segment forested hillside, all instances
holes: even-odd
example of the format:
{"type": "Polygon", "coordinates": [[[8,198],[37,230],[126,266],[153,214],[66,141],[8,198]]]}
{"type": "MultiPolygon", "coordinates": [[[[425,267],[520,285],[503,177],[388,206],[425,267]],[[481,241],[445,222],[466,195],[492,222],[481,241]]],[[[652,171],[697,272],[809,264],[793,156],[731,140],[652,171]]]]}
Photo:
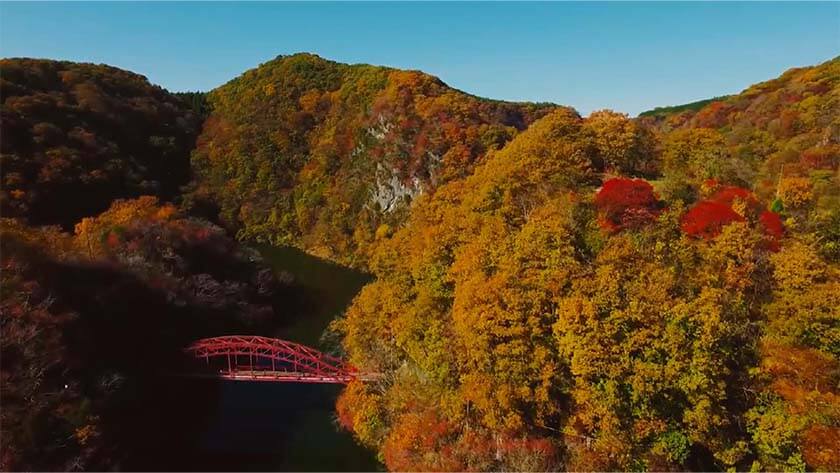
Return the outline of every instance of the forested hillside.
{"type": "Polygon", "coordinates": [[[82,217],[90,216],[105,210],[113,199],[146,194],[172,198],[189,179],[189,157],[200,123],[185,103],[159,87],[151,85],[145,77],[109,66],[34,59],[3,59],[0,63],[0,94],[2,98],[2,188],[0,200],[4,217],[22,217],[33,224],[60,224],[69,229],[82,217]]]}
{"type": "Polygon", "coordinates": [[[363,266],[370,243],[404,221],[412,199],[448,181],[468,175],[477,161],[490,150],[497,149],[554,106],[506,103],[477,98],[450,88],[436,78],[416,71],[403,71],[381,67],[335,63],[307,53],[280,57],[246,73],[210,93],[208,99],[212,112],[206,122],[192,160],[197,180],[190,197],[197,209],[206,208],[208,202],[220,208],[221,220],[245,238],[299,246],[316,255],[363,266]]]}
{"type": "Polygon", "coordinates": [[[552,112],[482,161],[470,176],[453,180],[414,204],[408,223],[378,245],[369,263],[377,279],[364,288],[344,318],[335,323],[352,361],[364,369],[387,374],[380,383],[351,384],[338,402],[339,418],[393,470],[719,470],[837,470],[840,438],[840,263],[837,250],[840,243],[840,59],[814,67],[792,70],[780,77],[694,111],[632,121],[615,113],[599,112],[584,120],[565,109],[552,112]]]}
{"type": "Polygon", "coordinates": [[[814,231],[821,251],[833,260],[838,258],[840,249],[836,244],[839,221],[836,173],[840,158],[840,57],[815,67],[791,69],[776,79],[751,86],[742,93],[720,101],[715,101],[695,112],[685,112],[659,117],[653,121],[643,120],[654,125],[661,135],[661,152],[662,189],[664,193],[690,201],[697,198],[697,191],[708,179],[748,187],[764,200],[774,201],[774,211],[784,209],[786,216],[794,219],[798,230],[814,231]]]}

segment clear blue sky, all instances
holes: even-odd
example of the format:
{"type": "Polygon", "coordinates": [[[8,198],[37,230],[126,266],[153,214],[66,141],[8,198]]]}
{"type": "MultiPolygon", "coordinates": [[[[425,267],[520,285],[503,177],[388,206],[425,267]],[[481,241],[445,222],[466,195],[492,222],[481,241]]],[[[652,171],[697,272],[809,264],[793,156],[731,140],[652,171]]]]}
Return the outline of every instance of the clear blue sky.
{"type": "Polygon", "coordinates": [[[137,72],[172,91],[208,90],[277,55],[305,51],[343,62],[376,64],[427,71],[455,87],[480,96],[512,100],[549,101],[573,106],[583,113],[606,107],[632,114],[657,106],[681,103],[739,91],[753,83],[775,77],[790,67],[817,64],[840,54],[840,2],[826,3],[329,3],[0,3],[0,55],[7,57],[41,57],[110,64],[137,72]]]}

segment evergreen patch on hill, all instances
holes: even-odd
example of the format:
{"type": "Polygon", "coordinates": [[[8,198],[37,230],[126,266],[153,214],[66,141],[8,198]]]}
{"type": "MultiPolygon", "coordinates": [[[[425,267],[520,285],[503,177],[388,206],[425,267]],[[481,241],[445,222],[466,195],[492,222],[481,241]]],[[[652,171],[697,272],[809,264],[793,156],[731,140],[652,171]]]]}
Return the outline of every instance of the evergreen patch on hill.
{"type": "Polygon", "coordinates": [[[638,117],[648,117],[665,116],[686,111],[696,111],[711,103],[724,100],[731,96],[724,95],[711,98],[688,103],[680,105],[657,107],[653,109],[640,113],[638,117]]]}

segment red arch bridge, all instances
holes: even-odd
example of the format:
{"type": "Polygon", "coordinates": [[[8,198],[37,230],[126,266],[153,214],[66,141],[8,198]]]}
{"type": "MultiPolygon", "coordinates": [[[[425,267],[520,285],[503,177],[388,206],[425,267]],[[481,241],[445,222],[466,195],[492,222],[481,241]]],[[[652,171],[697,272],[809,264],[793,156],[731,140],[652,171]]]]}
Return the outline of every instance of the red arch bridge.
{"type": "Polygon", "coordinates": [[[199,340],[187,347],[184,351],[198,360],[204,361],[208,370],[194,376],[219,378],[231,380],[281,382],[316,383],[336,383],[345,384],[355,380],[369,381],[378,378],[377,374],[363,373],[348,363],[338,358],[299,344],[283,340],[258,336],[222,336],[199,340]]]}

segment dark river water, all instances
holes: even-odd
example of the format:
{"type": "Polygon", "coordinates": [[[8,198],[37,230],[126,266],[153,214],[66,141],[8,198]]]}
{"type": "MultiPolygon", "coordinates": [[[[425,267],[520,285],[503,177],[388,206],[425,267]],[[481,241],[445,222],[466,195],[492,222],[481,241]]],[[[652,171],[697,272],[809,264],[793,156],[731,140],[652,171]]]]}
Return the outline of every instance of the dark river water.
{"type": "MultiPolygon", "coordinates": [[[[181,407],[170,415],[175,423],[192,425],[188,431],[171,435],[174,439],[160,442],[167,444],[131,462],[130,469],[214,471],[373,471],[382,470],[373,453],[356,444],[349,433],[338,428],[335,420],[334,405],[342,386],[327,384],[308,384],[181,379],[173,382],[185,383],[172,390],[182,397],[173,402],[181,407]],[[185,399],[186,395],[196,400],[185,399]]],[[[320,340],[323,332],[334,318],[342,313],[361,288],[370,279],[367,275],[315,258],[295,249],[263,246],[258,248],[267,262],[278,271],[287,271],[294,276],[297,288],[304,292],[303,302],[289,307],[286,313],[277,315],[285,322],[276,328],[274,336],[321,349],[327,349],[320,340]]]]}

